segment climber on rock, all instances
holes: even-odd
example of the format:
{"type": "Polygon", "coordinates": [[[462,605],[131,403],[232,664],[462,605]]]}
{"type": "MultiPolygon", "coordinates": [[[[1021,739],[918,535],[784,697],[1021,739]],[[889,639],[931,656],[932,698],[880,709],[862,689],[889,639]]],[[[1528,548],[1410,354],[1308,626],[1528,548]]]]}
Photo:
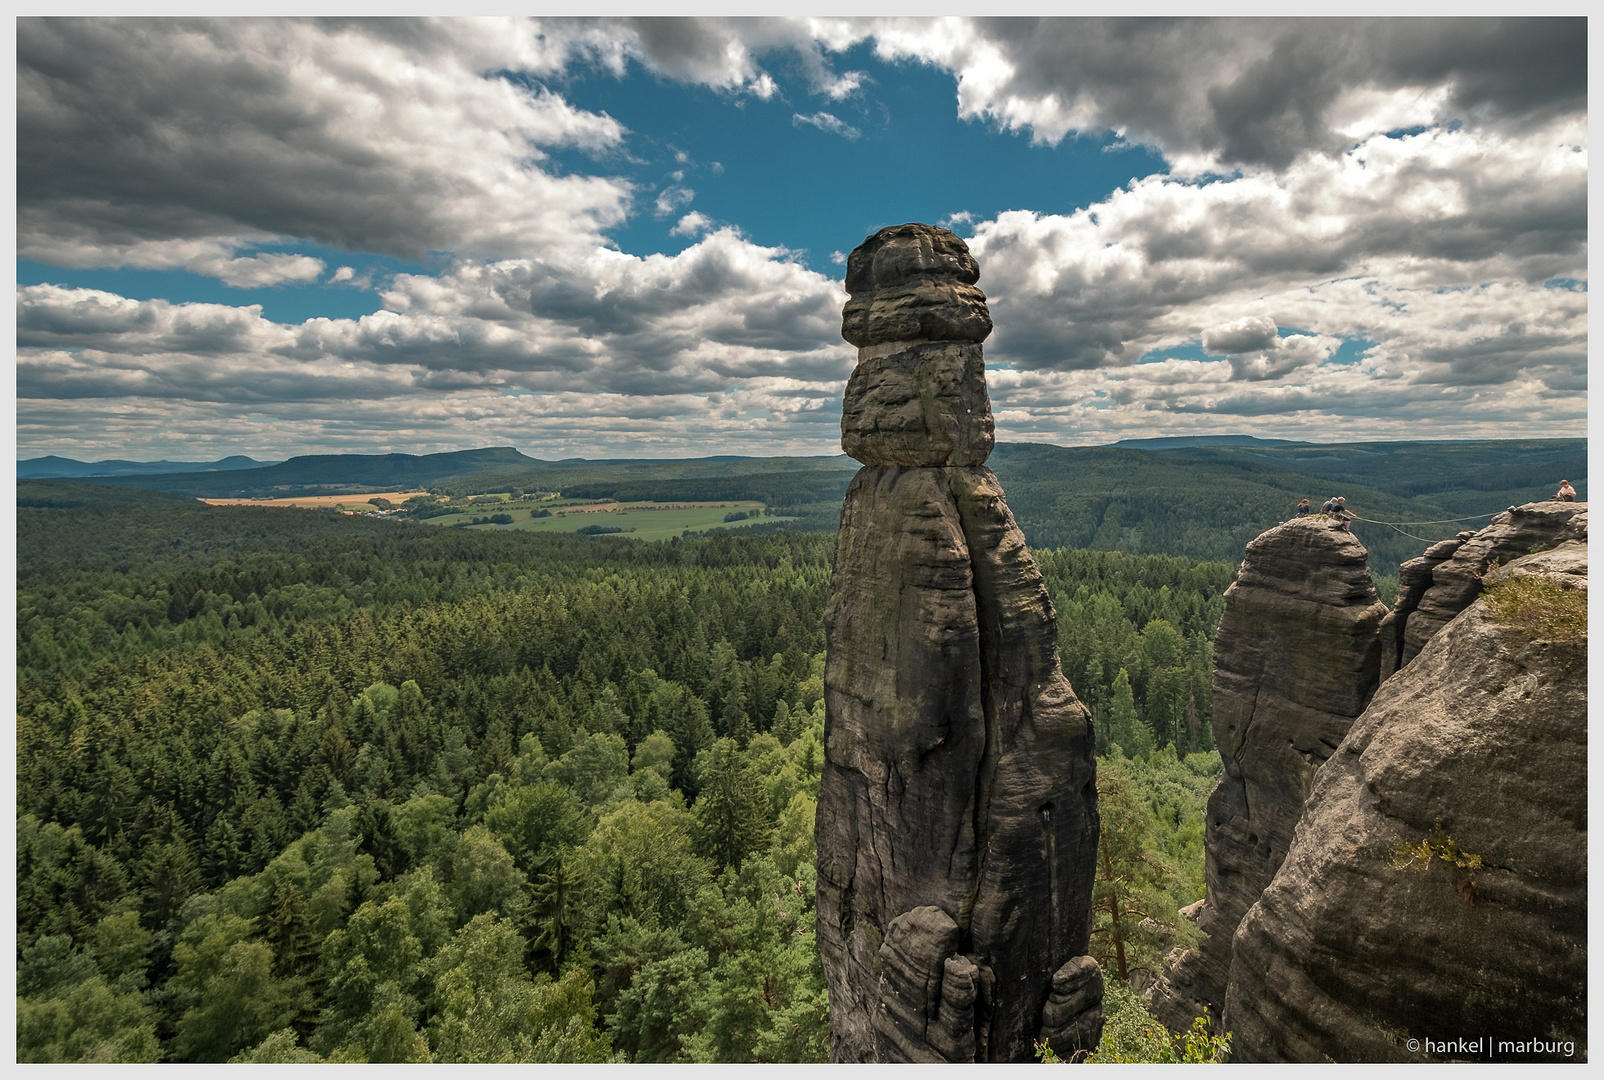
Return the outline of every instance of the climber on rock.
{"type": "Polygon", "coordinates": [[[1566,480],[1562,479],[1558,490],[1554,498],[1556,501],[1574,502],[1576,498],[1576,489],[1566,480]]]}
{"type": "Polygon", "coordinates": [[[1345,497],[1334,497],[1322,506],[1322,512],[1334,519],[1336,523],[1334,527],[1342,531],[1350,531],[1349,522],[1356,516],[1345,510],[1345,497]]]}
{"type": "Polygon", "coordinates": [[[1305,498],[1298,502],[1295,512],[1295,517],[1305,517],[1311,515],[1311,508],[1309,499],[1305,498]]]}

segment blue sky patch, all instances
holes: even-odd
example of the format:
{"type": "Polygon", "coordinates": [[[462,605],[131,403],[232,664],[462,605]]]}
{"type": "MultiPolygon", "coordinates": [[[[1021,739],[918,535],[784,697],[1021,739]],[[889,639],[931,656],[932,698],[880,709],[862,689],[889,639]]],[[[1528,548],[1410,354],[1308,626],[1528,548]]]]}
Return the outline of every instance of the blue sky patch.
{"type": "Polygon", "coordinates": [[[67,269],[24,260],[17,261],[17,284],[47,284],[108,291],[135,300],[163,299],[171,303],[207,303],[240,307],[261,303],[265,319],[295,325],[315,317],[356,319],[381,309],[376,287],[384,287],[398,273],[433,273],[440,269],[379,255],[345,252],[324,245],[269,245],[236,253],[241,256],[260,254],[301,254],[323,259],[326,265],[317,283],[290,282],[262,288],[233,288],[214,277],[183,270],[117,269],[67,269]],[[351,266],[355,279],[368,278],[369,285],[329,282],[340,266],[351,266]]]}
{"type": "Polygon", "coordinates": [[[718,222],[736,223],[754,243],[799,251],[806,266],[839,279],[845,275],[830,254],[849,251],[879,227],[910,221],[939,222],[964,211],[981,221],[1011,208],[1066,214],[1104,199],[1132,179],[1168,171],[1162,157],[1150,148],[1125,146],[1112,134],[1100,139],[1066,137],[1055,147],[1031,144],[1028,132],[1006,133],[984,122],[958,119],[953,75],[920,63],[886,64],[864,45],[830,58],[835,71],[864,70],[869,77],[855,94],[836,102],[809,93],[803,80],[775,71],[780,90],[767,101],[658,79],[634,64],[623,80],[596,70],[555,86],[575,106],[610,115],[630,129],[626,144],[632,161],[596,160],[576,151],[557,155],[566,170],[625,176],[646,187],[628,224],[610,233],[621,249],[632,254],[677,253],[695,240],[669,233],[683,214],[695,210],[718,222]],[[660,217],[653,206],[657,196],[676,186],[696,192],[694,201],[660,217]],[[836,132],[822,113],[857,133],[855,138],[836,132]]]}
{"type": "Polygon", "coordinates": [[[1209,362],[1221,359],[1205,352],[1199,343],[1188,343],[1183,345],[1160,350],[1151,351],[1138,358],[1137,364],[1149,364],[1175,359],[1209,362]]]}

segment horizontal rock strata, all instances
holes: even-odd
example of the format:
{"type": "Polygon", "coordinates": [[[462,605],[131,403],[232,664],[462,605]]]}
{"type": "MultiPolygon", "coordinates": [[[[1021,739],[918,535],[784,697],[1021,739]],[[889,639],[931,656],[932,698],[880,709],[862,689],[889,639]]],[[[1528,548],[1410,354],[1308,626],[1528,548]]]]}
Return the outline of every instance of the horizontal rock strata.
{"type": "Polygon", "coordinates": [[[851,457],[868,464],[930,467],[982,465],[994,447],[993,423],[986,387],[981,345],[968,343],[940,342],[914,345],[860,362],[849,380],[843,405],[842,447],[851,457]]]}
{"type": "Polygon", "coordinates": [[[914,223],[880,230],[851,254],[845,284],[850,297],[843,310],[843,338],[861,348],[897,341],[951,341],[980,343],[990,334],[992,324],[983,294],[975,285],[979,275],[978,267],[963,241],[948,231],[914,223]]]}

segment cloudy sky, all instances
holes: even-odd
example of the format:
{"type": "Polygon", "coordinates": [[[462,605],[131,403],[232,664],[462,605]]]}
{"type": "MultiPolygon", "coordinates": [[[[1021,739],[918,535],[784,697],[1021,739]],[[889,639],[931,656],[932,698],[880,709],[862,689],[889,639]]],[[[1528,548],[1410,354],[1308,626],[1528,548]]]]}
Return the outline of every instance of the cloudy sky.
{"type": "Polygon", "coordinates": [[[96,460],[436,451],[509,444],[539,458],[839,453],[840,394],[856,355],[839,337],[844,254],[879,226],[914,220],[946,225],[970,243],[997,328],[985,347],[1000,439],[1078,445],[1145,436],[1236,432],[1316,440],[1584,435],[1586,412],[1587,31],[1582,19],[1134,20],[943,19],[271,21],[20,20],[17,24],[17,453],[96,460]]]}

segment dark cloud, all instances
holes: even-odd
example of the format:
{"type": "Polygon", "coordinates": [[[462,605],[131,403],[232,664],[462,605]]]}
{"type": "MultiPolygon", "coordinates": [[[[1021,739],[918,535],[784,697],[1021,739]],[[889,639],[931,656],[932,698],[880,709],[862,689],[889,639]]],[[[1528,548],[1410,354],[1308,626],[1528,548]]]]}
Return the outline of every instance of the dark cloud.
{"type": "MultiPolygon", "coordinates": [[[[1011,19],[977,19],[978,32],[1014,65],[1010,79],[985,87],[973,102],[1007,120],[1002,103],[1060,101],[1063,110],[1079,109],[1073,129],[1095,134],[1094,126],[1124,131],[1128,140],[1152,143],[1170,153],[1205,153],[1223,165],[1286,168],[1302,151],[1341,152],[1354,140],[1333,127],[1333,111],[1345,93],[1367,87],[1385,91],[1446,87],[1448,114],[1440,118],[1506,123],[1539,122],[1560,113],[1585,110],[1587,85],[1585,18],[1211,19],[1011,19]]],[[[1043,106],[1041,129],[1065,122],[1043,106]]]]}

